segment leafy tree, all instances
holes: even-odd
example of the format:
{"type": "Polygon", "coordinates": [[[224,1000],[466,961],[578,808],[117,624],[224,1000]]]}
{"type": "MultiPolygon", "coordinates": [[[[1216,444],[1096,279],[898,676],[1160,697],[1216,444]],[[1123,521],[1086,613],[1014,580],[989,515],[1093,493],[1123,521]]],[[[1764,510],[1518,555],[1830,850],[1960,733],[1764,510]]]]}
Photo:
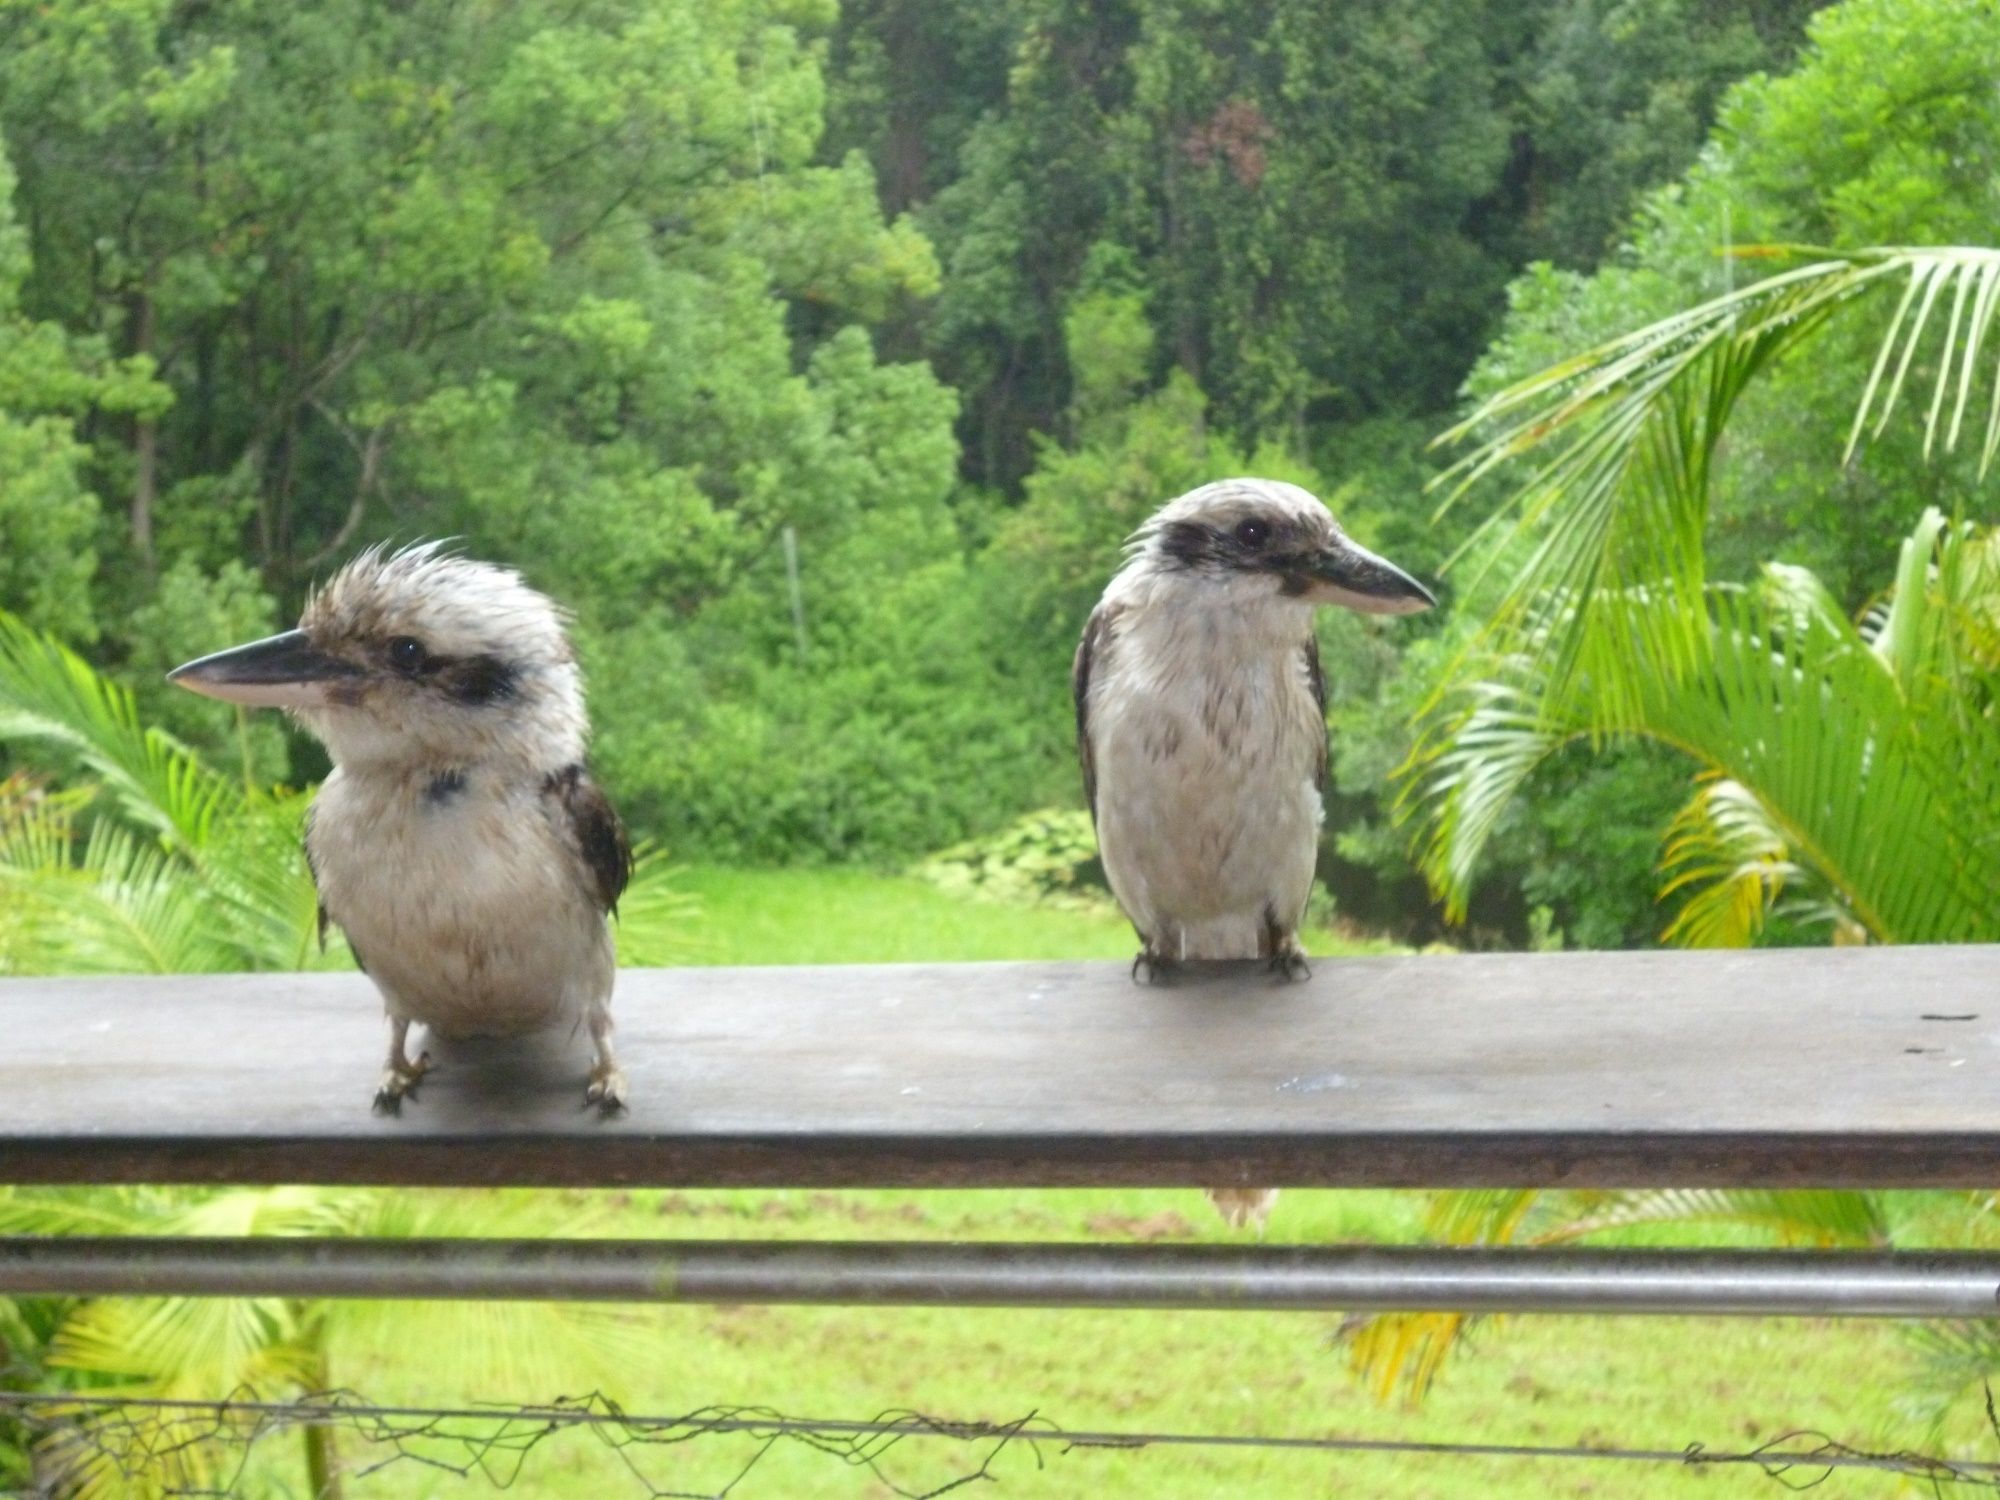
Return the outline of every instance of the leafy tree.
{"type": "Polygon", "coordinates": [[[94,547],[100,507],[85,478],[87,450],[76,431],[76,417],[92,411],[151,411],[165,398],[145,360],[119,364],[104,361],[99,341],[71,339],[59,326],[31,319],[21,306],[21,289],[30,269],[28,239],[14,212],[15,179],[4,142],[0,137],[0,594],[32,623],[88,640],[98,628],[88,592],[96,567],[94,547]]]}
{"type": "MultiPolygon", "coordinates": [[[[0,123],[18,135],[24,217],[23,306],[160,374],[144,413],[101,423],[48,461],[119,500],[100,528],[87,512],[42,551],[95,529],[112,632],[101,653],[137,680],[146,708],[210,757],[241,754],[239,722],[226,711],[159,691],[158,667],[287,617],[307,582],[382,534],[458,534],[483,554],[529,561],[536,582],[577,605],[592,660],[645,664],[662,638],[682,640],[687,675],[635,670],[603,694],[606,761],[651,777],[620,791],[672,837],[709,826],[681,789],[741,779],[753,766],[653,753],[653,726],[782,663],[791,643],[771,573],[788,529],[806,557],[814,629],[871,605],[883,578],[952,564],[953,399],[922,366],[879,361],[867,328],[937,289],[931,248],[907,221],[885,222],[863,158],[820,159],[827,89],[815,36],[833,23],[833,6],[811,0],[516,6],[494,13],[350,0],[327,7],[0,6],[0,123]],[[867,545],[893,568],[852,569],[867,545]]],[[[918,794],[835,819],[826,852],[921,849],[951,835],[970,813],[918,833],[928,799],[977,768],[944,765],[918,794]]],[[[790,853],[806,835],[750,788],[738,810],[760,825],[739,841],[721,819],[708,849],[790,853]]],[[[809,723],[779,721],[786,739],[846,717],[824,674],[802,677],[809,723]]],[[[912,713],[951,720],[934,673],[912,713]]],[[[249,746],[260,773],[283,775],[262,725],[249,746]]]]}
{"type": "Polygon", "coordinates": [[[1498,312],[1505,278],[1535,254],[1594,263],[1638,194],[1691,162],[1727,82],[1787,57],[1811,3],[1764,6],[1561,0],[1503,6],[1468,0],[1412,8],[1305,0],[1129,0],[1090,7],[1063,0],[924,6],[877,2],[845,8],[835,47],[841,141],[869,148],[889,207],[917,211],[947,267],[943,293],[922,326],[942,373],[965,394],[966,473],[1011,493],[1034,463],[1032,432],[1048,430],[1072,398],[1061,323],[1089,280],[1093,246],[1114,241],[1138,258],[1160,347],[1156,377],[1173,364],[1196,376],[1222,424],[1247,441],[1302,441],[1362,417],[1442,410],[1498,312]]]}

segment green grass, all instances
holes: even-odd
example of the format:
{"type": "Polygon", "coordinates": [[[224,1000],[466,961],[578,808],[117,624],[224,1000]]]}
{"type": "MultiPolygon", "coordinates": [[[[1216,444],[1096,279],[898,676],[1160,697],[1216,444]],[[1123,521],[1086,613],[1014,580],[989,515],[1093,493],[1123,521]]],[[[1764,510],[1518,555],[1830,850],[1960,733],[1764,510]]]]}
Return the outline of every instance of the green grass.
{"type": "MultiPolygon", "coordinates": [[[[689,1307],[637,1311],[660,1354],[615,1391],[628,1410],[662,1414],[744,1402],[796,1415],[856,1418],[905,1407],[947,1418],[1018,1419],[1031,1413],[1076,1428],[1127,1431],[1305,1434],[1533,1444],[1629,1444],[1677,1451],[1698,1440],[1716,1452],[1745,1449],[1801,1425],[1864,1444],[1908,1441],[1886,1429],[1883,1399],[1904,1359],[1898,1332],[1882,1325],[1769,1320],[1518,1318],[1487,1327],[1422,1409],[1380,1405],[1358,1384],[1333,1338],[1338,1319],[1309,1314],[689,1307]]],[[[1015,1446],[995,1464],[999,1497],[1160,1496],[1554,1497],[1782,1495],[1756,1470],[1692,1471],[1672,1466],[1178,1448],[1065,1450],[1015,1446]]],[[[1226,1239],[1195,1192],[646,1192],[611,1199],[617,1233],[682,1237],[1129,1240],[1226,1239]]],[[[1411,1193],[1288,1193],[1271,1221],[1271,1238],[1309,1242],[1410,1238],[1421,1206],[1411,1193]]],[[[892,1492],[833,1457],[788,1441],[774,1447],[735,1496],[886,1496],[892,1492]]],[[[527,1493],[563,1496],[645,1494],[594,1438],[558,1438],[529,1458],[527,1493]]],[[[750,1438],[716,1437],[632,1458],[657,1489],[713,1494],[755,1453],[750,1438]]],[[[977,1467],[987,1448],[914,1440],[893,1449],[884,1467],[902,1488],[922,1493],[977,1467]]],[[[445,1401],[493,1396],[492,1390],[437,1390],[416,1360],[395,1370],[335,1373],[375,1395],[445,1401]]],[[[437,1478],[402,1462],[352,1491],[357,1497],[449,1494],[437,1478]]],[[[1871,1498],[1899,1493],[1885,1477],[1839,1472],[1815,1494],[1871,1498]]]]}
{"type": "MultiPolygon", "coordinates": [[[[1130,926],[1112,905],[1082,910],[1018,906],[962,897],[915,878],[847,869],[753,870],[691,865],[676,871],[675,885],[701,903],[686,945],[689,962],[720,965],[1130,958],[1138,946],[1130,926]]],[[[1327,954],[1389,951],[1390,946],[1309,929],[1302,937],[1310,953],[1327,954]]]]}
{"type": "Polygon", "coordinates": [[[949,961],[1131,957],[1136,945],[1130,928],[1115,909],[1071,910],[1019,907],[958,897],[912,877],[878,875],[853,869],[753,870],[697,866],[677,870],[675,884],[699,901],[695,932],[688,941],[691,962],[726,965],[949,961]]]}
{"type": "MultiPolygon", "coordinates": [[[[1462,1442],[1745,1450],[1793,1428],[1814,1428],[1859,1445],[1896,1447],[1919,1439],[1889,1408],[1910,1363],[1898,1328],[1862,1322],[1531,1317],[1483,1325],[1421,1409],[1379,1403],[1351,1373],[1334,1317],[1300,1314],[722,1307],[632,1309],[654,1355],[631,1364],[611,1391],[629,1410],[661,1414],[743,1403],[794,1415],[854,1419],[904,1407],[946,1418],[1008,1421],[1032,1414],[1074,1428],[1128,1431],[1343,1435],[1462,1442]]],[[[1000,1485],[966,1490],[1026,1500],[1117,1495],[1437,1497],[1712,1497],[1785,1493],[1755,1469],[1161,1447],[1129,1451],[1012,1445],[992,1466],[1000,1485]]],[[[701,901],[694,962],[778,963],[1130,956],[1132,935],[1114,912],[1036,910],[971,902],[915,881],[844,871],[760,872],[693,867],[679,883],[701,901]]],[[[1198,1191],[661,1192],[568,1195],[580,1231],[647,1237],[1161,1240],[1230,1240],[1198,1191]]],[[[565,1497],[719,1492],[759,1449],[751,1437],[712,1437],[664,1449],[615,1452],[587,1433],[552,1438],[529,1456],[516,1493],[565,1497]]],[[[1267,1228],[1271,1242],[1408,1241],[1419,1236],[1423,1194],[1286,1192],[1267,1228]]],[[[878,1497],[895,1493],[867,1471],[795,1442],[777,1442],[732,1497],[878,1497]]],[[[555,1392],[442,1386],[419,1345],[404,1359],[332,1371],[333,1379],[380,1399],[433,1403],[551,1397],[555,1392]]],[[[384,1455],[346,1437],[350,1497],[412,1497],[483,1492],[486,1487],[404,1459],[365,1476],[358,1471],[384,1455]]],[[[914,1439],[887,1452],[883,1471],[905,1491],[925,1492],[978,1468],[990,1448],[914,1439]]],[[[254,1466],[275,1494],[298,1494],[292,1439],[276,1439],[254,1466]]],[[[1814,1492],[1832,1498],[1906,1494],[1887,1476],[1840,1471],[1814,1492]]],[[[1964,1211],[1934,1194],[1912,1239],[1946,1239],[1964,1211]]],[[[1746,1242],[1725,1227],[1646,1232],[1649,1240],[1746,1242]]],[[[448,1445],[415,1450],[463,1466],[465,1451],[448,1445]]],[[[1954,1450],[1990,1457],[1965,1428],[1954,1450]]],[[[1341,946],[1320,933],[1308,945],[1322,954],[1341,946]]]]}

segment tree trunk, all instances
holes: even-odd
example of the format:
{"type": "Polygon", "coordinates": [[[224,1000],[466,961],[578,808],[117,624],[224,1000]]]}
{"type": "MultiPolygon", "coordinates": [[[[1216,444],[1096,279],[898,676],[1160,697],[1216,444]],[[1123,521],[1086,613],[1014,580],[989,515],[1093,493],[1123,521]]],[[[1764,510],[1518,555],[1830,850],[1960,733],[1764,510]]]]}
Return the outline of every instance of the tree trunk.
{"type": "MultiPolygon", "coordinates": [[[[143,569],[149,577],[157,572],[157,561],[154,542],[154,510],[157,493],[158,425],[156,418],[141,415],[134,420],[135,475],[130,506],[130,524],[133,543],[143,569]]],[[[150,296],[142,292],[135,297],[132,308],[133,332],[131,353],[150,355],[153,351],[155,335],[155,308],[150,296]]]]}
{"type": "Polygon", "coordinates": [[[333,1430],[330,1425],[313,1424],[303,1427],[303,1434],[309,1493],[316,1500],[342,1500],[342,1489],[333,1430]]]}
{"type": "MultiPolygon", "coordinates": [[[[304,1426],[302,1430],[309,1496],[314,1500],[342,1500],[343,1491],[333,1425],[316,1423],[304,1426]]],[[[330,1390],[323,1347],[316,1351],[311,1373],[311,1387],[307,1395],[319,1396],[330,1390]]]]}

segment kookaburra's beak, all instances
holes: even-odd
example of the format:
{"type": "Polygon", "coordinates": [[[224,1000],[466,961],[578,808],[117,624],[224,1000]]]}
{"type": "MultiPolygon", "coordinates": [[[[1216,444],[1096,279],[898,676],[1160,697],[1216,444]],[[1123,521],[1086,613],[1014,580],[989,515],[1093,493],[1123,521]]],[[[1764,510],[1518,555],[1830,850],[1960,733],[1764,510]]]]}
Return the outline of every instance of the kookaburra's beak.
{"type": "Polygon", "coordinates": [[[1305,595],[1314,602],[1339,604],[1358,612],[1376,614],[1409,614],[1435,607],[1437,599],[1424,585],[1385,559],[1342,537],[1311,557],[1307,571],[1309,585],[1305,595]]]}
{"type": "Polygon", "coordinates": [[[318,651],[303,630],[293,630],[194,660],[168,673],[168,680],[194,692],[221,700],[253,706],[301,708],[325,704],[329,688],[335,681],[360,675],[361,668],[318,651]]]}

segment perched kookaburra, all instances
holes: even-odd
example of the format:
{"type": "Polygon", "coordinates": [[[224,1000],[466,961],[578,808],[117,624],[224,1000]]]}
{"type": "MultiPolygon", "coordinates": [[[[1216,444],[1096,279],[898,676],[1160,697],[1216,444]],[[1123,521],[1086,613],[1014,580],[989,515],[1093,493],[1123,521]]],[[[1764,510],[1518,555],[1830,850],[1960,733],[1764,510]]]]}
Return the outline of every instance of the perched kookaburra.
{"type": "Polygon", "coordinates": [[[376,1107],[393,1112],[430,1066],[428,1054],[409,1057],[406,1034],[414,1021],[444,1036],[515,1034],[551,1025],[587,1026],[595,1050],[585,1098],[609,1111],[621,1106],[626,1086],[612,1050],[613,945],[606,922],[631,874],[630,850],[618,817],[584,767],[587,722],[579,671],[558,608],[509,570],[449,555],[432,545],[363,553],[309,599],[297,629],[188,663],[169,679],[214,699],[287,709],[324,743],[335,765],[307,817],[305,854],[318,889],[321,938],[336,923],[383,997],[392,1035],[376,1107]]]}
{"type": "MultiPolygon", "coordinates": [[[[1290,979],[1310,975],[1297,935],[1314,878],[1328,758],[1324,687],[1313,624],[1316,606],[1332,603],[1366,613],[1403,614],[1431,608],[1435,597],[1405,572],[1349,540],[1318,498],[1291,484],[1245,477],[1206,484],[1163,506],[1133,536],[1128,558],[1088,620],[1075,658],[1073,684],[1083,778],[1110,887],[1141,939],[1134,976],[1157,980],[1182,961],[1262,959],[1290,979]]],[[[1210,1193],[1232,1224],[1263,1216],[1272,1195],[1262,1189],[1220,1189],[1210,1193]]]]}

